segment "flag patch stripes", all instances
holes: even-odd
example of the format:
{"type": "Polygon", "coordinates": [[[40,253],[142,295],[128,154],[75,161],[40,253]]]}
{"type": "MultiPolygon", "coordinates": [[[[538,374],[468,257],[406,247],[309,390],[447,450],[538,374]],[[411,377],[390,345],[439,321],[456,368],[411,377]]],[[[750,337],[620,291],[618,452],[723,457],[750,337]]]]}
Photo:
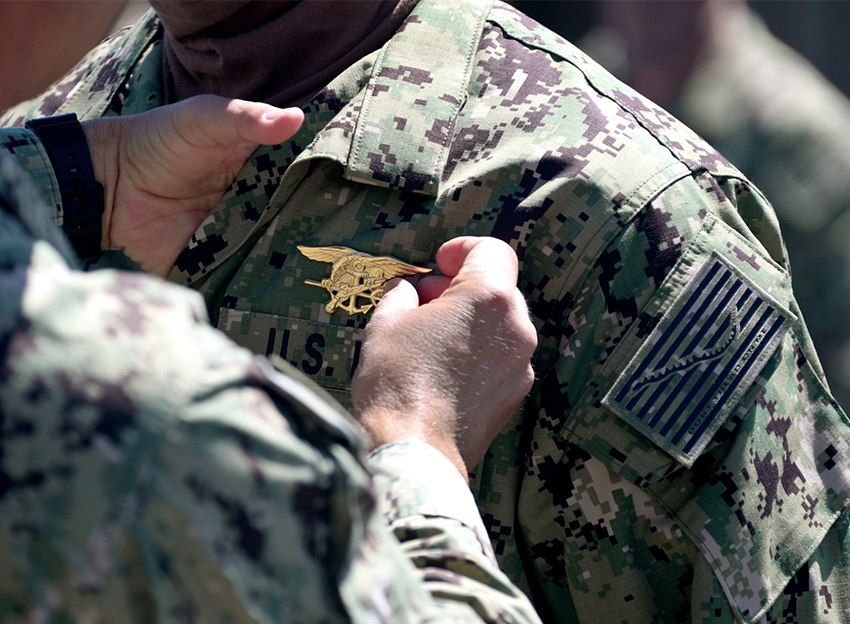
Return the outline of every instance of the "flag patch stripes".
{"type": "Polygon", "coordinates": [[[704,449],[716,431],[736,408],[742,396],[751,385],[779,344],[795,317],[720,255],[714,252],[679,292],[673,304],[644,343],[603,401],[606,406],[647,435],[682,463],[690,466],[704,449]]]}

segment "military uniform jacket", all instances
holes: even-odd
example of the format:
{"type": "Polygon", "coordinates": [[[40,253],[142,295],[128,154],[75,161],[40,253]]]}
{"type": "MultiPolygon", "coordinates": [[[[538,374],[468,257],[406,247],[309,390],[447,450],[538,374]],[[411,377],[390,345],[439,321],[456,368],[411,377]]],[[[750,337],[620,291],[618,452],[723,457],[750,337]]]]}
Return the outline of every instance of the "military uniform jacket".
{"type": "MultiPolygon", "coordinates": [[[[534,360],[538,379],[524,405],[477,469],[471,483],[497,555],[507,574],[529,592],[544,620],[552,622],[621,622],[844,621],[850,608],[846,504],[849,484],[847,418],[832,399],[793,296],[783,245],[772,209],[761,193],[713,149],[671,116],[624,86],[566,42],[502,3],[421,1],[397,34],[380,50],[352,65],[305,105],[305,127],[289,142],[257,151],[190,243],[170,277],[201,291],[220,330],[257,352],[279,354],[344,401],[359,354],[364,315],[327,311],[328,292],[310,283],[326,279],[332,267],[300,254],[297,247],[341,246],[426,267],[443,241],[461,234],[496,236],[512,244],[520,259],[520,280],[541,340],[534,360]]],[[[154,16],[109,40],[42,98],[8,113],[6,123],[72,110],[86,117],[140,112],[161,103],[161,32],[154,16]]],[[[18,157],[36,169],[39,158],[21,152],[18,157]]],[[[7,142],[24,141],[21,131],[7,131],[7,142]]]]}
{"type": "Polygon", "coordinates": [[[539,622],[527,598],[499,572],[469,488],[453,464],[426,443],[405,442],[382,446],[369,459],[374,480],[361,464],[361,433],[348,415],[287,366],[282,372],[210,327],[198,293],[139,274],[118,271],[74,272],[74,254],[19,168],[5,154],[0,159],[0,593],[0,619],[4,622],[275,622],[310,623],[539,622]],[[376,503],[378,498],[403,547],[390,534],[376,503]],[[424,474],[409,471],[410,460],[429,467],[424,474]]]}

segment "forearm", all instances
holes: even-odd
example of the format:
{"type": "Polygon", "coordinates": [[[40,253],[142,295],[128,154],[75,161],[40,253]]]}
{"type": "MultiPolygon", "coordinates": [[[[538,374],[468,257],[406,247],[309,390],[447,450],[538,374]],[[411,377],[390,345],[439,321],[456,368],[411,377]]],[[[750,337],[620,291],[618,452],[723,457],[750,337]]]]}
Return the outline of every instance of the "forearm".
{"type": "Polygon", "coordinates": [[[498,568],[484,525],[467,484],[452,462],[435,449],[421,442],[398,442],[380,447],[369,456],[367,463],[372,472],[380,508],[390,528],[401,543],[404,553],[414,564],[423,578],[425,586],[446,618],[490,622],[539,622],[538,617],[529,601],[498,568]]]}
{"type": "Polygon", "coordinates": [[[60,192],[56,177],[48,155],[35,133],[25,128],[2,128],[0,132],[0,151],[7,154],[16,161],[39,192],[55,223],[61,227],[62,223],[62,212],[60,192]]]}

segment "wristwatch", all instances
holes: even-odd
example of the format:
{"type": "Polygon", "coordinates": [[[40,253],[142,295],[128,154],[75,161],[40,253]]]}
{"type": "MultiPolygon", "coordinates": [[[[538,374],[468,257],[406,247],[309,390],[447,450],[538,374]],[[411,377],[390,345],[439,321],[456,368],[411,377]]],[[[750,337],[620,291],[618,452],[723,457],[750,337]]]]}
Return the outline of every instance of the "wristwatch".
{"type": "Polygon", "coordinates": [[[100,255],[104,199],[102,185],[95,180],[88,146],[81,126],[74,113],[31,120],[26,123],[26,127],[38,135],[48,154],[58,182],[62,203],[64,221],[63,228],[81,259],[89,259],[100,255]]]}

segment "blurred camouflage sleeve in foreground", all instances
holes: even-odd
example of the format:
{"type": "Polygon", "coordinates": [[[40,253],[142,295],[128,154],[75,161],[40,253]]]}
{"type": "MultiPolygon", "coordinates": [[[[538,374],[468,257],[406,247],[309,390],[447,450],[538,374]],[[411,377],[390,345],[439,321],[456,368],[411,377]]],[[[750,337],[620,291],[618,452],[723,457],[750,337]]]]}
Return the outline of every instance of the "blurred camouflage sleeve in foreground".
{"type": "Polygon", "coordinates": [[[360,438],[347,416],[289,375],[278,372],[207,325],[200,296],[142,275],[107,270],[89,274],[68,269],[71,252],[17,168],[3,158],[0,180],[0,367],[0,620],[15,622],[39,617],[72,621],[90,617],[118,622],[195,620],[214,621],[380,622],[457,621],[537,621],[532,609],[503,578],[460,519],[419,517],[433,539],[406,538],[410,559],[448,562],[433,602],[376,511],[371,479],[358,458],[360,438]]]}
{"type": "Polygon", "coordinates": [[[453,464],[433,447],[419,442],[402,442],[382,446],[369,456],[367,464],[373,473],[379,507],[405,553],[423,573],[429,593],[441,600],[443,613],[456,612],[461,616],[469,606],[486,622],[521,622],[529,609],[526,597],[514,586],[499,568],[485,527],[471,492],[453,464]]]}

